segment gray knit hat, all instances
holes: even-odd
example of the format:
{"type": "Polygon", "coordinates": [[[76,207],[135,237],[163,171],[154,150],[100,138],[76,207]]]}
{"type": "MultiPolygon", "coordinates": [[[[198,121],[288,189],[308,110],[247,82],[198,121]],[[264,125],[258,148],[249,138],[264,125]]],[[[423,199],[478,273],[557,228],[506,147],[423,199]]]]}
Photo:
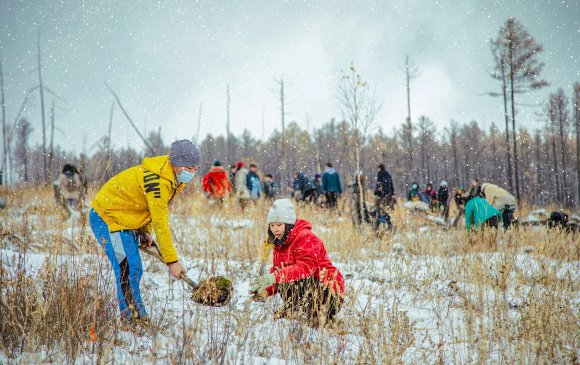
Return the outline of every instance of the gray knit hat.
{"type": "Polygon", "coordinates": [[[187,167],[194,166],[199,166],[201,163],[201,154],[197,146],[190,141],[185,139],[181,140],[177,140],[171,144],[171,149],[169,157],[170,161],[173,166],[183,166],[187,167]]]}
{"type": "Polygon", "coordinates": [[[267,218],[267,224],[274,223],[283,223],[295,225],[296,221],[296,215],[295,208],[293,204],[290,199],[277,199],[273,204],[269,211],[267,218]]]}

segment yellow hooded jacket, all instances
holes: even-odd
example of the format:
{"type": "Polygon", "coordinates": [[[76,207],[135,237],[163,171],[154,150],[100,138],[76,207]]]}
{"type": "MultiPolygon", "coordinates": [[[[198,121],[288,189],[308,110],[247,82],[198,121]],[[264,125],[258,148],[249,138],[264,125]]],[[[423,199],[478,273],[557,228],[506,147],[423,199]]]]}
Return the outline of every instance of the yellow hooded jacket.
{"type": "Polygon", "coordinates": [[[161,254],[166,263],[172,263],[178,261],[178,256],[173,243],[169,225],[169,216],[168,205],[174,196],[184,188],[185,184],[177,182],[168,156],[158,156],[144,159],[141,165],[130,168],[118,174],[109,180],[99,191],[92,202],[92,207],[107,224],[111,232],[122,230],[137,230],[151,233],[151,225],[154,228],[161,254]]]}

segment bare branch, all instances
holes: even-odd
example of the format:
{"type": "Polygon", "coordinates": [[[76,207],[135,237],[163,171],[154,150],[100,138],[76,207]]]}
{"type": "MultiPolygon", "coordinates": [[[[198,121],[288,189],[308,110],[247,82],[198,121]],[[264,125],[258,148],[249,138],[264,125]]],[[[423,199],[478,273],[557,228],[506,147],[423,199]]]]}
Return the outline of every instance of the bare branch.
{"type": "Polygon", "coordinates": [[[118,96],[117,95],[109,85],[105,82],[104,83],[105,85],[112,94],[123,113],[133,128],[152,154],[155,154],[155,151],[149,142],[144,137],[134,123],[123,106],[118,96]]]}

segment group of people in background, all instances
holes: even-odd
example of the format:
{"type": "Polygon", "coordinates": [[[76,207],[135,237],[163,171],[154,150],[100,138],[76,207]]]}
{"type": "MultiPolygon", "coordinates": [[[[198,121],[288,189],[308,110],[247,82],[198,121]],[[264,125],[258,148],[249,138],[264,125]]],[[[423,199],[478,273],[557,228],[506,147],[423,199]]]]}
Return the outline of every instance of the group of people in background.
{"type": "Polygon", "coordinates": [[[494,228],[498,229],[500,221],[506,230],[511,226],[517,204],[516,198],[506,190],[492,183],[481,183],[475,178],[471,183],[469,190],[465,192],[460,188],[456,190],[455,200],[461,212],[463,208],[465,215],[465,224],[467,229],[494,228]]]}
{"type": "MultiPolygon", "coordinates": [[[[453,198],[459,210],[459,215],[465,214],[465,225],[468,230],[478,230],[486,228],[498,228],[500,221],[505,229],[509,229],[513,221],[514,214],[517,204],[516,198],[506,190],[492,183],[479,183],[478,179],[473,179],[468,190],[461,186],[456,187],[453,198]]],[[[426,184],[425,189],[420,189],[418,182],[413,182],[407,196],[408,201],[404,204],[406,208],[440,213],[446,216],[449,208],[450,195],[447,181],[442,181],[436,191],[431,183],[426,184]]]]}
{"type": "Polygon", "coordinates": [[[248,170],[243,162],[239,162],[231,167],[229,176],[219,160],[214,162],[213,166],[209,171],[202,179],[202,187],[208,198],[216,202],[219,206],[223,206],[224,201],[230,194],[234,193],[243,210],[247,207],[250,202],[255,202],[263,196],[268,200],[273,201],[279,192],[271,174],[265,175],[263,181],[259,176],[256,164],[250,164],[248,170]]]}
{"type": "Polygon", "coordinates": [[[332,163],[328,162],[325,166],[324,172],[315,174],[312,180],[302,171],[295,170],[293,173],[292,196],[299,202],[305,202],[314,204],[331,209],[336,209],[339,196],[343,192],[340,178],[338,173],[334,168],[332,163]]]}
{"type": "Polygon", "coordinates": [[[432,212],[443,214],[448,207],[449,193],[447,181],[441,181],[437,191],[434,188],[432,183],[427,183],[423,189],[420,189],[418,182],[413,182],[407,195],[407,200],[406,207],[426,211],[430,210],[432,212]]]}
{"type": "MultiPolygon", "coordinates": [[[[465,214],[465,225],[468,230],[478,230],[482,228],[498,228],[500,223],[508,230],[512,222],[517,204],[516,198],[506,190],[492,183],[480,183],[477,179],[473,179],[467,191],[462,185],[454,188],[454,196],[451,196],[447,181],[441,181],[436,189],[430,181],[422,189],[416,181],[411,184],[407,196],[407,201],[402,205],[406,208],[434,213],[447,217],[451,200],[455,202],[460,214],[465,214]]],[[[229,175],[218,159],[201,179],[202,187],[208,198],[221,208],[226,200],[233,193],[242,210],[262,198],[270,204],[281,194],[272,174],[266,174],[261,178],[256,164],[250,164],[248,169],[242,160],[230,167],[229,175]]],[[[334,210],[338,208],[338,200],[343,191],[343,187],[339,174],[329,161],[322,174],[316,173],[311,179],[304,171],[293,170],[292,196],[296,202],[301,202],[334,210]]],[[[393,210],[396,202],[393,178],[382,163],[377,166],[377,174],[374,192],[376,199],[375,207],[368,210],[364,190],[364,179],[355,175],[351,187],[353,210],[358,216],[357,223],[386,221],[391,226],[388,212],[393,210]],[[360,201],[359,182],[363,186],[362,205],[360,201]]],[[[53,184],[56,201],[67,215],[82,208],[86,193],[87,184],[79,170],[73,164],[66,164],[53,184]]]]}
{"type": "MultiPolygon", "coordinates": [[[[208,198],[222,206],[226,198],[231,194],[234,194],[243,211],[252,202],[256,202],[263,197],[266,201],[271,202],[275,200],[279,194],[279,188],[272,174],[265,174],[262,180],[259,174],[257,164],[250,164],[248,169],[242,160],[231,166],[229,177],[220,161],[215,161],[212,167],[202,179],[202,187],[208,198]]],[[[292,196],[297,202],[303,202],[327,207],[331,209],[336,209],[339,196],[343,191],[339,175],[330,162],[325,165],[324,173],[316,173],[312,179],[305,173],[297,170],[293,171],[292,196]]]]}

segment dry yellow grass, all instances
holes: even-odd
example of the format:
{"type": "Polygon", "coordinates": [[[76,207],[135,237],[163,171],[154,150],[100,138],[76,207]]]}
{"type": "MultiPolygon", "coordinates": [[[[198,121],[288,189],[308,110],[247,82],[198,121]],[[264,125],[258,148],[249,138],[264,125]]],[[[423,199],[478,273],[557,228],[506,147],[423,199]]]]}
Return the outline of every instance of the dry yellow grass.
{"type": "MultiPolygon", "coordinates": [[[[170,285],[168,295],[160,299],[154,296],[158,288],[146,279],[150,275],[163,275],[163,266],[146,259],[143,289],[155,325],[145,336],[149,341],[130,340],[119,330],[109,269],[90,231],[82,222],[63,219],[54,203],[50,189],[26,188],[2,193],[10,205],[1,214],[0,240],[1,244],[0,289],[1,317],[0,350],[6,357],[26,362],[33,354],[43,361],[70,362],[111,362],[123,350],[122,358],[137,361],[188,363],[244,363],[266,358],[280,358],[291,362],[348,363],[578,363],[580,344],[580,237],[539,229],[523,229],[499,233],[494,244],[471,241],[463,229],[447,231],[399,208],[392,214],[396,232],[379,240],[371,230],[354,228],[348,210],[338,214],[305,207],[298,207],[298,216],[310,220],[332,259],[347,277],[347,300],[334,327],[318,331],[296,321],[272,321],[271,317],[280,300],[272,300],[264,304],[248,303],[244,292],[238,292],[228,309],[207,309],[177,296],[170,285]],[[41,253],[46,260],[39,271],[29,271],[25,263],[33,253],[41,253]],[[16,259],[8,259],[8,252],[20,252],[16,259]],[[91,340],[91,327],[96,331],[96,341],[91,340]]],[[[260,246],[265,234],[265,219],[268,207],[262,201],[244,212],[231,200],[222,211],[212,207],[201,195],[189,190],[173,203],[171,223],[178,251],[190,268],[201,275],[226,274],[240,288],[257,272],[260,246]]]]}

